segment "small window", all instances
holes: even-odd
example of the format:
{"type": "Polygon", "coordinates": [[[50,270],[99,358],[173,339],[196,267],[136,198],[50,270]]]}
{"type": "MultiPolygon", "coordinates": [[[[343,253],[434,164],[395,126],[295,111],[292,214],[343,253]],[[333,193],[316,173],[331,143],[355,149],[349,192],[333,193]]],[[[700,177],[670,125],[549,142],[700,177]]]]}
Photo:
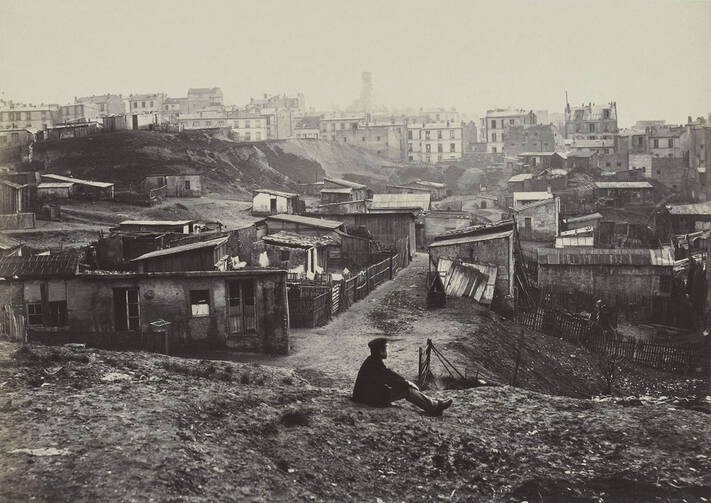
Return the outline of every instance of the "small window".
{"type": "Polygon", "coordinates": [[[290,251],[288,250],[281,250],[280,253],[280,259],[282,262],[286,262],[289,260],[290,256],[290,251]]]}
{"type": "Polygon", "coordinates": [[[671,139],[668,139],[668,148],[673,148],[674,144],[672,143],[674,143],[673,138],[669,138],[671,139]]]}
{"type": "Polygon", "coordinates": [[[190,293],[191,313],[193,317],[205,317],[210,315],[210,294],[209,290],[191,290],[190,293]]]}
{"type": "Polygon", "coordinates": [[[184,183],[185,190],[189,190],[191,189],[191,185],[189,180],[185,180],[184,183]]]}
{"type": "Polygon", "coordinates": [[[654,144],[654,148],[659,148],[659,141],[658,139],[654,139],[653,144],[654,144]]]}
{"type": "Polygon", "coordinates": [[[43,325],[42,310],[42,303],[27,303],[27,316],[29,325],[43,325]]]}

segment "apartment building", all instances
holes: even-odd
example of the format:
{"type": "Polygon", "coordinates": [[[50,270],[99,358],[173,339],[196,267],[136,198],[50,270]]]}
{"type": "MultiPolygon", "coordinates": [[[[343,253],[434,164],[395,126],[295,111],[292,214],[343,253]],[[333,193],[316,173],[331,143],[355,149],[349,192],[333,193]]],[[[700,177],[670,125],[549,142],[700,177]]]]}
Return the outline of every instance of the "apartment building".
{"type": "Polygon", "coordinates": [[[52,127],[56,123],[62,120],[58,105],[42,105],[38,106],[30,105],[16,104],[9,102],[4,102],[0,110],[0,129],[14,129],[23,128],[40,129],[52,127]]]}
{"type": "Polygon", "coordinates": [[[163,111],[164,107],[164,102],[167,97],[166,93],[149,93],[147,94],[132,94],[127,98],[125,100],[127,104],[126,109],[129,114],[153,113],[159,113],[163,111]]]}
{"type": "Polygon", "coordinates": [[[348,144],[371,151],[390,160],[399,161],[407,159],[406,155],[407,143],[407,126],[403,123],[382,122],[384,123],[367,121],[365,116],[355,115],[354,116],[322,118],[319,123],[321,140],[333,141],[348,144]]]}
{"type": "Polygon", "coordinates": [[[539,125],[522,126],[510,126],[505,134],[505,140],[504,145],[505,151],[508,156],[517,156],[524,152],[552,152],[556,150],[556,134],[554,126],[547,124],[537,124],[539,125]]]}
{"type": "Polygon", "coordinates": [[[234,139],[238,141],[260,141],[279,138],[275,117],[270,114],[252,114],[240,111],[227,111],[223,112],[207,111],[201,111],[195,113],[180,115],[177,120],[181,129],[186,130],[229,128],[232,132],[234,139]]]}
{"type": "Polygon", "coordinates": [[[78,122],[97,121],[100,117],[100,110],[99,106],[93,103],[86,102],[84,103],[78,103],[60,106],[60,117],[63,122],[78,122]]]}
{"type": "Polygon", "coordinates": [[[443,122],[439,123],[419,123],[407,125],[407,160],[434,164],[445,161],[457,160],[462,158],[462,127],[460,123],[443,122]]]}
{"type": "Polygon", "coordinates": [[[94,105],[98,107],[98,112],[100,117],[117,114],[121,114],[125,113],[125,103],[122,95],[108,94],[102,95],[94,95],[75,98],[75,104],[83,104],[94,105]]]}
{"type": "Polygon", "coordinates": [[[590,103],[575,107],[571,107],[569,103],[566,104],[565,113],[565,118],[564,137],[567,139],[582,140],[614,140],[614,136],[618,133],[617,115],[616,102],[611,102],[604,105],[598,105],[590,103]]]}
{"type": "Polygon", "coordinates": [[[485,132],[488,153],[504,153],[507,130],[512,127],[525,127],[537,124],[537,117],[533,111],[502,109],[495,109],[493,110],[488,110],[485,118],[483,121],[482,128],[485,132]]]}

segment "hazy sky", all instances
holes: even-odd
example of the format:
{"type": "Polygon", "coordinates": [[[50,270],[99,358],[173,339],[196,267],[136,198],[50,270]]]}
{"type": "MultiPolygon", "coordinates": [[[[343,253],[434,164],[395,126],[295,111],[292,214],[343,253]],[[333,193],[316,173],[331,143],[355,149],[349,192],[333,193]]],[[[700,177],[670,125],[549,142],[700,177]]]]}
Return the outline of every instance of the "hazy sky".
{"type": "Polygon", "coordinates": [[[19,101],[69,103],[75,95],[164,91],[174,97],[184,96],[188,87],[221,86],[228,104],[242,104],[264,93],[304,93],[309,107],[346,106],[359,95],[361,70],[372,71],[377,103],[388,106],[450,106],[475,116],[489,108],[506,106],[562,111],[566,89],[572,103],[617,101],[621,125],[629,125],[640,119],[664,119],[675,122],[711,112],[711,1],[522,1],[364,0],[134,1],[0,0],[0,91],[4,98],[19,101]]]}

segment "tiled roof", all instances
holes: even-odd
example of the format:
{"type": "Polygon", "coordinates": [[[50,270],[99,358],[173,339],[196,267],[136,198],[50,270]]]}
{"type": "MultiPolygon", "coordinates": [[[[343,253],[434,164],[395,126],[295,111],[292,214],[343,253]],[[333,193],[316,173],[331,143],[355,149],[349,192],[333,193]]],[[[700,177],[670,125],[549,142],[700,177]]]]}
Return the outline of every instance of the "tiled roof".
{"type": "Polygon", "coordinates": [[[207,241],[202,241],[174,247],[158,250],[144,254],[131,260],[133,262],[141,261],[158,257],[176,254],[211,247],[217,247],[227,242],[228,237],[219,238],[207,241]]]}
{"type": "Polygon", "coordinates": [[[280,231],[280,232],[262,237],[262,240],[267,243],[290,247],[310,248],[315,246],[336,245],[340,244],[338,239],[328,236],[312,236],[302,235],[290,232],[280,231]]]}
{"type": "Polygon", "coordinates": [[[35,278],[39,279],[53,277],[69,277],[78,274],[79,258],[77,255],[35,255],[26,257],[7,257],[0,259],[0,277],[10,278],[14,277],[23,278],[35,278]]]}
{"type": "Polygon", "coordinates": [[[339,221],[316,218],[298,215],[282,214],[272,215],[267,217],[267,220],[274,220],[295,223],[312,227],[330,229],[335,229],[343,226],[343,223],[339,221]]]}
{"type": "Polygon", "coordinates": [[[674,266],[674,258],[668,249],[579,249],[575,248],[557,249],[548,249],[540,248],[538,252],[538,265],[584,265],[639,266],[674,266]]]}

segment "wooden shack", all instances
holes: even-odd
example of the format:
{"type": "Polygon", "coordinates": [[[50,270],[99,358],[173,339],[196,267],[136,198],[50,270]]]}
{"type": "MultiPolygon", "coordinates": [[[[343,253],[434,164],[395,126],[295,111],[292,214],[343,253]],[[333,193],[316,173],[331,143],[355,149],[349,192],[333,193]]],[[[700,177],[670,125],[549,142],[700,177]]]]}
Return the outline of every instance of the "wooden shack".
{"type": "Polygon", "coordinates": [[[304,209],[304,205],[298,194],[291,193],[268,189],[259,189],[254,191],[252,207],[252,215],[259,216],[263,216],[281,214],[297,214],[302,213],[304,209]]]}
{"type": "Polygon", "coordinates": [[[200,271],[215,270],[217,262],[227,254],[227,236],[217,239],[199,242],[157,250],[140,256],[130,261],[137,265],[138,272],[200,271]]]}
{"type": "Polygon", "coordinates": [[[167,197],[177,197],[181,198],[188,197],[200,197],[202,194],[202,178],[200,174],[196,173],[188,174],[155,174],[145,177],[143,182],[144,190],[148,191],[165,187],[167,197]]]}
{"type": "Polygon", "coordinates": [[[109,182],[103,182],[86,180],[54,174],[41,174],[42,179],[50,183],[62,182],[66,183],[68,182],[74,184],[72,197],[83,199],[98,200],[113,200],[114,196],[114,184],[109,182]]]}
{"type": "Polygon", "coordinates": [[[21,213],[27,211],[30,206],[30,192],[28,184],[20,184],[5,180],[0,179],[0,214],[8,214],[21,213]]]}

